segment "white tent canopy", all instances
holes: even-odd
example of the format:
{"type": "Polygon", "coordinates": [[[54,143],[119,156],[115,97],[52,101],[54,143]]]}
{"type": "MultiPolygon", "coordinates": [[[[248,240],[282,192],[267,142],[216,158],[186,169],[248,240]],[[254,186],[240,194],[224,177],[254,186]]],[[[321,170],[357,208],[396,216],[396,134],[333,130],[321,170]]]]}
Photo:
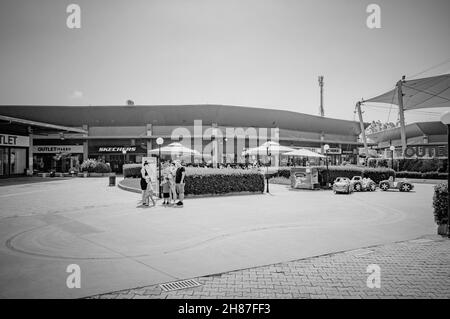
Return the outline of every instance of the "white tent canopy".
{"type": "Polygon", "coordinates": [[[148,152],[151,154],[159,154],[160,150],[162,155],[176,155],[180,156],[191,155],[201,156],[201,155],[198,151],[188,148],[184,146],[180,143],[175,142],[163,147],[159,150],[159,148],[153,149],[148,152]]]}
{"type": "MultiPolygon", "coordinates": [[[[424,108],[445,107],[450,107],[450,74],[442,75],[419,79],[402,81],[403,103],[403,109],[407,110],[424,108]]],[[[398,105],[398,99],[397,88],[380,95],[364,101],[362,102],[371,102],[393,104],[398,105]]]]}
{"type": "Polygon", "coordinates": [[[288,156],[309,157],[325,157],[324,155],[305,149],[296,149],[296,150],[286,153],[282,154],[288,156]]]}
{"type": "Polygon", "coordinates": [[[270,141],[269,141],[257,147],[253,148],[252,148],[242,152],[242,155],[267,155],[267,151],[268,152],[272,155],[277,155],[293,151],[294,149],[284,146],[283,146],[276,142],[270,141]]]}

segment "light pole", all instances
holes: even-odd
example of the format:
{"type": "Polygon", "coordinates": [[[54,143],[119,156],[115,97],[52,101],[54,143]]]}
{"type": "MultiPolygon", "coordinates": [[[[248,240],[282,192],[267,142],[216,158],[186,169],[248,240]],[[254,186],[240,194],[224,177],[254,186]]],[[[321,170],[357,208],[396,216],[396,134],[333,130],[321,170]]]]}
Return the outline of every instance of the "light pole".
{"type": "Polygon", "coordinates": [[[327,174],[326,181],[326,186],[328,189],[329,183],[329,177],[328,160],[328,151],[330,147],[328,144],[325,144],[323,148],[324,148],[326,156],[326,168],[327,172],[326,176],[327,174]]]}
{"type": "Polygon", "coordinates": [[[394,164],[393,159],[394,161],[394,156],[395,146],[391,145],[389,149],[390,149],[391,153],[391,169],[394,169],[394,164]]]}
{"type": "MultiPolygon", "coordinates": [[[[445,112],[441,117],[441,122],[447,126],[447,132],[448,138],[447,136],[448,141],[447,148],[447,167],[448,175],[447,188],[449,188],[450,184],[450,161],[449,156],[450,136],[450,112],[445,112]]],[[[447,235],[449,239],[450,237],[450,192],[448,192],[447,213],[448,213],[447,220],[447,235]]]]}
{"type": "MultiPolygon", "coordinates": [[[[271,163],[270,159],[269,159],[267,164],[269,164],[269,165],[266,165],[266,192],[269,193],[269,177],[268,170],[270,163],[271,163]]],[[[268,144],[266,148],[266,153],[268,157],[269,158],[270,158],[271,154],[269,152],[270,144],[268,144]]]]}
{"type": "Polygon", "coordinates": [[[158,146],[159,150],[158,154],[158,167],[159,173],[158,182],[159,198],[162,198],[161,189],[161,145],[162,145],[164,141],[162,137],[158,137],[156,140],[156,142],[158,146]]]}
{"type": "Polygon", "coordinates": [[[123,165],[125,165],[126,159],[126,154],[127,152],[125,148],[122,150],[122,155],[123,153],[124,157],[122,168],[122,173],[123,171],[123,165]]]}

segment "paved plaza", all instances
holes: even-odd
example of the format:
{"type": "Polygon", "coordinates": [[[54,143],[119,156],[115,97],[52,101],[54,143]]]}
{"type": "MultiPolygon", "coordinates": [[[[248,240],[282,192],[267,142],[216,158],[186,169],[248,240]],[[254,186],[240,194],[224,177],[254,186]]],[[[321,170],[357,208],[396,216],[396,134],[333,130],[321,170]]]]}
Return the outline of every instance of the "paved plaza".
{"type": "Polygon", "coordinates": [[[198,287],[167,292],[161,289],[159,285],[155,285],[94,296],[91,298],[110,299],[147,299],[231,298],[263,298],[267,299],[294,298],[342,299],[383,298],[395,299],[400,298],[450,298],[450,241],[437,235],[408,241],[332,254],[284,263],[252,268],[194,279],[202,285],[198,287]],[[380,269],[380,288],[369,288],[366,283],[370,273],[366,272],[368,265],[378,265],[380,269]]]}
{"type": "MultiPolygon", "coordinates": [[[[295,191],[281,185],[271,185],[271,194],[186,199],[184,208],[167,208],[163,207],[143,208],[139,206],[140,194],[123,191],[117,187],[108,187],[108,178],[75,178],[37,183],[0,186],[0,298],[24,297],[29,298],[80,298],[190,278],[209,278],[211,284],[238,273],[249,274],[251,287],[257,289],[261,283],[252,280],[261,276],[251,270],[270,265],[296,265],[305,262],[331,260],[338,257],[309,258],[372,246],[412,240],[436,233],[432,210],[433,185],[418,184],[412,193],[401,193],[397,191],[358,193],[350,195],[335,195],[330,191],[295,191]],[[81,288],[69,289],[66,285],[67,265],[78,264],[81,270],[81,288]]],[[[354,268],[366,277],[367,260],[357,259],[362,261],[354,268]]],[[[429,257],[430,262],[449,264],[448,260],[429,257]]],[[[335,278],[334,269],[330,262],[329,277],[335,278]]],[[[298,277],[310,281],[315,279],[312,272],[306,277],[298,277]]],[[[287,269],[280,266],[280,279],[287,269]]],[[[268,288],[254,296],[269,293],[268,288]]],[[[316,294],[307,290],[303,296],[316,294]]]]}

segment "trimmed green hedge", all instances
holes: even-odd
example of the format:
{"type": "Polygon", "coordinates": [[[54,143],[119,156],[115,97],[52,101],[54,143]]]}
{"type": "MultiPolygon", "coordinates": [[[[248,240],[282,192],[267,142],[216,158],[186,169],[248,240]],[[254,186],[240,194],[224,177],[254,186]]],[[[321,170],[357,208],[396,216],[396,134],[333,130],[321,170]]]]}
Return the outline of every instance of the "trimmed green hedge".
{"type": "MultiPolygon", "coordinates": [[[[372,168],[357,166],[345,165],[347,166],[329,166],[328,170],[329,172],[329,181],[332,182],[338,177],[347,177],[351,179],[354,176],[359,176],[371,178],[376,184],[383,180],[387,179],[391,176],[395,177],[396,175],[394,170],[387,168],[372,168]]],[[[327,171],[326,166],[317,166],[319,174],[319,182],[322,187],[326,184],[326,177],[327,171]]],[[[280,168],[275,176],[281,177],[290,178],[290,168],[280,168]]]]}
{"type": "Polygon", "coordinates": [[[94,159],[87,159],[82,163],[80,167],[81,171],[85,172],[100,173],[109,173],[111,172],[111,168],[108,164],[101,162],[98,161],[94,159]]]}
{"type": "Polygon", "coordinates": [[[185,187],[185,195],[192,195],[215,194],[222,194],[238,192],[264,192],[264,176],[255,170],[227,169],[197,168],[186,168],[185,187]]]}
{"type": "Polygon", "coordinates": [[[423,173],[419,172],[396,172],[396,176],[399,178],[408,178],[427,179],[447,179],[448,177],[448,173],[430,172],[423,173]]]}
{"type": "Polygon", "coordinates": [[[447,224],[448,218],[448,187],[447,183],[442,183],[435,186],[434,189],[433,203],[434,213],[435,222],[439,225],[447,224]]]}
{"type": "Polygon", "coordinates": [[[124,164],[123,167],[123,174],[124,178],[131,177],[135,178],[139,178],[141,177],[141,173],[140,173],[142,166],[141,164],[124,164]]]}

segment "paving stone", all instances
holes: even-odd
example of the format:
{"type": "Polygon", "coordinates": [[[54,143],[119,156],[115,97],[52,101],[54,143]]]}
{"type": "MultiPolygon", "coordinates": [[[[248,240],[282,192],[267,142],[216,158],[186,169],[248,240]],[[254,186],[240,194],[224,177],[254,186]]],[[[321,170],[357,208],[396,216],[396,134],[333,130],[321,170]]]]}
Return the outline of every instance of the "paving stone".
{"type": "Polygon", "coordinates": [[[163,292],[158,285],[106,294],[90,297],[95,298],[204,298],[212,299],[219,298],[256,298],[260,299],[269,298],[320,298],[370,299],[387,298],[391,299],[418,298],[450,298],[450,241],[435,238],[389,244],[370,248],[370,254],[355,256],[351,253],[345,252],[282,263],[205,277],[195,278],[204,285],[196,288],[167,293],[163,292]],[[378,264],[381,268],[381,288],[368,288],[366,282],[368,275],[366,269],[369,264],[378,264]]]}

